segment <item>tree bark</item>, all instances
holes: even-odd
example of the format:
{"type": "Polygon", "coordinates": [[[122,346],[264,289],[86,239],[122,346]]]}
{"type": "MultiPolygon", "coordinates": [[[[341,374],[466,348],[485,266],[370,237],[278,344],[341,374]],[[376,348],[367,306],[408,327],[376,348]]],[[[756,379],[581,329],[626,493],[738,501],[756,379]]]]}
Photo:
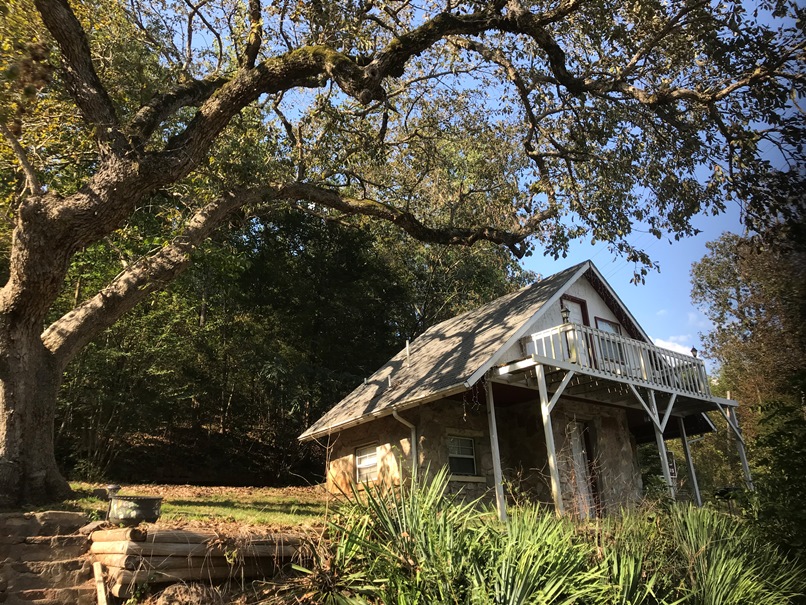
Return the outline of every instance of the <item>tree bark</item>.
{"type": "Polygon", "coordinates": [[[63,499],[72,492],[57,468],[54,450],[54,425],[55,403],[61,380],[61,369],[43,344],[37,330],[7,323],[0,330],[0,436],[0,507],[11,507],[23,504],[42,504],[63,499]]]}

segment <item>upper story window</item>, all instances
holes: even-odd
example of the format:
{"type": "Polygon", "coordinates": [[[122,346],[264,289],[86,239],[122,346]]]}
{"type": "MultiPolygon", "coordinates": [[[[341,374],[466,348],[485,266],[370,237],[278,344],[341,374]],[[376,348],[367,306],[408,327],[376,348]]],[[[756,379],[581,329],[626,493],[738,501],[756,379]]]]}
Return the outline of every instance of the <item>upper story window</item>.
{"type": "Polygon", "coordinates": [[[356,481],[359,483],[367,482],[376,480],[378,475],[377,443],[369,445],[360,447],[355,450],[356,470],[356,481]]]}
{"type": "MultiPolygon", "coordinates": [[[[601,337],[600,342],[602,353],[606,360],[611,361],[624,362],[624,355],[623,348],[620,342],[617,342],[606,337],[601,337]]],[[[621,336],[622,333],[620,324],[616,322],[596,317],[596,327],[601,331],[621,336]]]]}
{"type": "Polygon", "coordinates": [[[457,475],[476,475],[476,467],[474,439],[465,437],[449,436],[447,439],[449,467],[451,473],[457,475]]]}

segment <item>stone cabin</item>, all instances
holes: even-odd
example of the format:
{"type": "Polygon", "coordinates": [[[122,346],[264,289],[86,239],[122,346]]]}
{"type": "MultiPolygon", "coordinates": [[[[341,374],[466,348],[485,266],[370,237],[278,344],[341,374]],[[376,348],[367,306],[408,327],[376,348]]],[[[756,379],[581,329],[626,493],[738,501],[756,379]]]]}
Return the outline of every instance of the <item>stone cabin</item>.
{"type": "MultiPolygon", "coordinates": [[[[682,439],[693,500],[702,504],[686,437],[715,430],[704,411],[718,411],[736,435],[741,460],[746,461],[735,412],[737,402],[712,396],[702,360],[655,346],[591,261],[586,261],[476,309],[433,326],[397,354],[300,436],[300,440],[315,440],[330,448],[326,484],[331,491],[348,490],[352,483],[378,482],[395,485],[410,476],[414,467],[420,472],[448,467],[451,490],[472,497],[494,497],[502,520],[506,517],[505,481],[510,491],[553,505],[558,512],[586,517],[616,511],[639,500],[643,492],[635,449],[639,443],[655,441],[670,495],[676,496],[677,483],[666,453],[665,439],[682,439]]],[[[752,486],[745,463],[745,479],[752,486]]]]}

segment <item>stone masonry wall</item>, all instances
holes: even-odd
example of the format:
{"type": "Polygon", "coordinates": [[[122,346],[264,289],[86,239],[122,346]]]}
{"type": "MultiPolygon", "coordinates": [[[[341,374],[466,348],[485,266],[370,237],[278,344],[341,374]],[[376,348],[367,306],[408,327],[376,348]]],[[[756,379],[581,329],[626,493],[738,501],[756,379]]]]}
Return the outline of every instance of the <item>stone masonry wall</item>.
{"type": "MultiPolygon", "coordinates": [[[[575,496],[569,436],[570,424],[575,421],[584,422],[589,428],[601,504],[604,512],[615,512],[640,500],[642,489],[634,442],[627,426],[626,411],[618,408],[566,401],[562,397],[552,413],[552,419],[564,502],[569,512],[574,510],[575,496]]],[[[447,437],[455,436],[473,439],[476,458],[476,476],[451,476],[449,493],[461,493],[465,498],[494,500],[494,476],[486,407],[468,392],[463,400],[440,400],[400,413],[404,418],[418,427],[418,471],[433,474],[448,464],[447,437]]],[[[497,406],[496,414],[503,475],[512,499],[526,498],[548,504],[552,503],[550,476],[542,422],[537,401],[497,406]]],[[[333,439],[327,486],[333,491],[346,490],[355,478],[355,448],[377,442],[379,461],[379,483],[396,484],[411,475],[410,430],[391,416],[343,431],[333,439]]]]}
{"type": "Polygon", "coordinates": [[[597,476],[603,513],[617,513],[622,507],[630,507],[642,498],[642,483],[636,455],[636,446],[627,425],[626,410],[614,407],[593,405],[568,401],[561,398],[552,414],[555,444],[557,449],[563,501],[568,510],[574,510],[574,497],[575,487],[571,479],[573,475],[569,436],[571,423],[577,421],[585,423],[590,429],[595,471],[597,476]]]}
{"type": "Polygon", "coordinates": [[[4,605],[90,605],[96,602],[91,563],[86,555],[89,547],[88,537],[77,532],[88,521],[83,514],[70,512],[52,511],[39,513],[10,513],[0,514],[0,602],[4,605]]]}
{"type": "Polygon", "coordinates": [[[378,481],[390,485],[398,484],[403,477],[399,461],[407,460],[410,456],[410,430],[392,417],[386,417],[342,431],[331,438],[327,478],[326,484],[329,491],[350,493],[351,485],[356,480],[355,455],[356,448],[377,443],[379,468],[378,481]]]}

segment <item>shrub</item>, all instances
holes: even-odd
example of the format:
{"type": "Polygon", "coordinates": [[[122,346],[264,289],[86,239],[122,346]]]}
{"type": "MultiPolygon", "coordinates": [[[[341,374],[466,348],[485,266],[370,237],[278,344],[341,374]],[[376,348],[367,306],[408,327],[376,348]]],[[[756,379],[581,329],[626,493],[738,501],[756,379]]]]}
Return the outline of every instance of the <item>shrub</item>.
{"type": "Polygon", "coordinates": [[[329,526],[329,542],[317,544],[313,567],[275,593],[296,596],[296,602],[366,605],[386,604],[497,605],[764,605],[792,603],[804,590],[804,569],[757,539],[742,520],[713,510],[678,505],[622,512],[621,517],[576,523],[532,504],[512,508],[507,523],[500,523],[494,510],[447,495],[448,473],[442,469],[430,482],[416,478],[407,485],[394,488],[368,486],[354,488],[349,501],[329,526]]]}

